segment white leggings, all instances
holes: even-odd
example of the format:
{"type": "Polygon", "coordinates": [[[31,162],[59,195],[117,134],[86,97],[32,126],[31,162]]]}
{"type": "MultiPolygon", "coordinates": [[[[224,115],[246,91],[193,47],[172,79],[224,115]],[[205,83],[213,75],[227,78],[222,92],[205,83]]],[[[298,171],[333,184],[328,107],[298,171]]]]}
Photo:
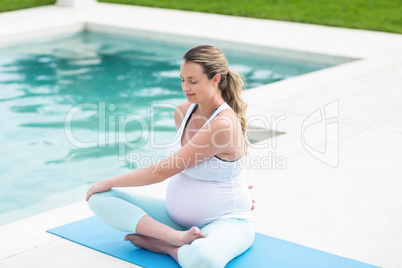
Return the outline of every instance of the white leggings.
{"type": "MultiPolygon", "coordinates": [[[[178,258],[180,266],[186,268],[204,267],[207,268],[222,268],[231,260],[245,251],[250,247],[254,240],[255,233],[252,221],[234,218],[226,218],[216,220],[202,227],[201,231],[207,238],[197,239],[190,244],[182,245],[178,251],[178,258]]],[[[94,194],[90,198],[88,202],[91,209],[100,219],[112,227],[125,232],[135,233],[137,224],[141,218],[147,214],[154,219],[177,230],[188,230],[188,228],[178,224],[172,220],[167,211],[164,200],[140,195],[113,189],[107,192],[94,194]]]]}

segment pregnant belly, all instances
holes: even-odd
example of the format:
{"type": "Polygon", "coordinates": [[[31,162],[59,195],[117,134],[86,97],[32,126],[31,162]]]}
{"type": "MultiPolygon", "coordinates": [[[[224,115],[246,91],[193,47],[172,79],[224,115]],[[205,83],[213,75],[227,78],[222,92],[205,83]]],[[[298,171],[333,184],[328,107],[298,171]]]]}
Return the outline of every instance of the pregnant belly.
{"type": "Polygon", "coordinates": [[[246,184],[234,186],[225,182],[204,181],[192,178],[180,173],[170,178],[166,196],[166,206],[169,214],[173,220],[182,225],[188,227],[196,226],[201,227],[219,218],[226,217],[233,214],[249,213],[251,205],[251,198],[246,184]]]}

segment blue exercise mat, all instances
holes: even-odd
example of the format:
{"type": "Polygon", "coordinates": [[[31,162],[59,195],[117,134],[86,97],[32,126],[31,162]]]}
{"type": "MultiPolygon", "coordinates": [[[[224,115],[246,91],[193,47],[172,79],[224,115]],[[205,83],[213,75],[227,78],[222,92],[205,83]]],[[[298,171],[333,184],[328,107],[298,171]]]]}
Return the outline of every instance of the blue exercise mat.
{"type": "MultiPolygon", "coordinates": [[[[230,268],[236,267],[240,268],[244,267],[295,268],[360,268],[377,267],[372,265],[367,264],[321,251],[267,236],[262,234],[256,233],[255,240],[253,244],[246,252],[229,262],[226,267],[230,268]]],[[[116,230],[103,223],[98,217],[94,216],[89,218],[61,226],[47,231],[48,232],[90,248],[140,266],[151,268],[158,268],[162,267],[167,268],[176,268],[180,266],[169,256],[152,252],[134,247],[129,241],[124,241],[123,238],[127,233],[116,230]]]]}

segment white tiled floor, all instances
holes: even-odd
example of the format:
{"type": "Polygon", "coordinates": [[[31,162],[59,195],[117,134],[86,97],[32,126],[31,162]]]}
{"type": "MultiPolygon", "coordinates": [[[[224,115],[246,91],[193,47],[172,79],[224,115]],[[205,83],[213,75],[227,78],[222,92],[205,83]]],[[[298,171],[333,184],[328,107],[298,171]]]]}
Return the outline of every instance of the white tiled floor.
{"type": "MultiPolygon", "coordinates": [[[[402,35],[328,27],[177,11],[107,4],[99,4],[90,8],[75,9],[50,6],[0,14],[0,39],[3,44],[29,38],[36,38],[62,32],[74,32],[86,28],[154,38],[164,38],[184,42],[191,40],[219,39],[210,43],[227,47],[230,42],[241,42],[230,46],[246,49],[251,45],[259,45],[259,52],[286,57],[290,55],[315,60],[320,60],[309,53],[317,53],[362,59],[356,61],[247,91],[244,95],[249,105],[248,116],[258,115],[267,117],[283,115],[287,118],[278,123],[278,129],[287,133],[268,142],[270,147],[264,149],[250,148],[249,157],[266,156],[270,150],[286,160],[286,169],[263,169],[251,168],[247,171],[249,182],[255,185],[253,195],[257,202],[255,214],[257,231],[272,236],[383,267],[402,267],[402,200],[400,196],[402,172],[400,162],[402,147],[402,35]],[[328,166],[308,153],[301,142],[303,123],[312,113],[335,100],[339,102],[339,116],[331,121],[339,124],[339,140],[333,129],[328,135],[330,139],[328,150],[339,146],[339,166],[335,168],[328,166]],[[175,35],[156,35],[157,31],[175,35]],[[281,49],[261,49],[261,47],[272,47],[281,49]],[[289,49],[304,52],[294,54],[289,49]]],[[[42,267],[108,267],[115,265],[122,267],[132,265],[47,234],[45,230],[92,215],[83,201],[75,204],[26,219],[0,228],[0,267],[13,267],[35,266],[42,267]]],[[[325,148],[325,124],[319,124],[304,133],[309,146],[319,150],[325,148]]],[[[141,192],[163,197],[166,183],[156,186],[150,186],[141,192]]]]}

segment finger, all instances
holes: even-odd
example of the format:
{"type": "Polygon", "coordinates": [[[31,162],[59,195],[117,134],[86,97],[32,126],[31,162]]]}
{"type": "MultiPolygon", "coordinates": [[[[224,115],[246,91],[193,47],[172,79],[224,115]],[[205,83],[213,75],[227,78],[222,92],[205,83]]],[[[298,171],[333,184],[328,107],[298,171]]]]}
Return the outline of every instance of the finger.
{"type": "Polygon", "coordinates": [[[255,203],[255,201],[256,200],[252,199],[252,203],[255,203]]]}
{"type": "Polygon", "coordinates": [[[254,204],[251,208],[252,212],[255,208],[255,207],[254,204]]]}
{"type": "Polygon", "coordinates": [[[248,185],[248,188],[251,190],[254,186],[255,185],[248,185]]]}
{"type": "Polygon", "coordinates": [[[87,193],[86,200],[87,202],[92,194],[93,194],[91,189],[93,188],[91,188],[87,193]]]}

